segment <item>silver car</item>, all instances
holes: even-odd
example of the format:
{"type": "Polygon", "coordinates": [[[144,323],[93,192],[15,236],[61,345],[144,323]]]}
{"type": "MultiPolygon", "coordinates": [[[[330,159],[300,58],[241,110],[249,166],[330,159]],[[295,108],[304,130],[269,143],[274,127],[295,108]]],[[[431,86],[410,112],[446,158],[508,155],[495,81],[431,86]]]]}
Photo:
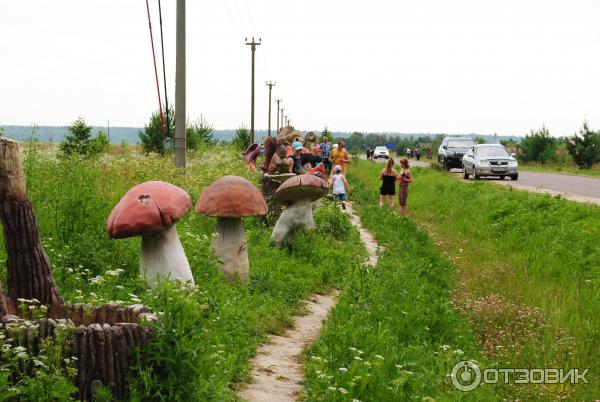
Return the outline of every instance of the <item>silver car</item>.
{"type": "Polygon", "coordinates": [[[485,176],[492,176],[499,177],[502,181],[507,175],[513,180],[518,180],[518,163],[514,157],[507,151],[505,147],[499,144],[479,144],[474,146],[463,156],[462,163],[463,178],[467,180],[471,174],[477,180],[485,176]]]}

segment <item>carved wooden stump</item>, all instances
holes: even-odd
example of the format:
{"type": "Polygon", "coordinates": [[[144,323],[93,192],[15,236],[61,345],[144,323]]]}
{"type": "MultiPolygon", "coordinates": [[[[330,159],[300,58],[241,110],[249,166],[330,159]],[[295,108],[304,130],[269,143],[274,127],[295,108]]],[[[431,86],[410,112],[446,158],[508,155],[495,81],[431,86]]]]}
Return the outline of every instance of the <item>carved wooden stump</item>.
{"type": "Polygon", "coordinates": [[[19,315],[16,302],[19,298],[37,300],[48,307],[47,317],[39,320],[39,327],[25,330],[20,335],[20,343],[34,353],[39,352],[39,340],[54,336],[57,323],[61,320],[74,327],[72,335],[72,355],[77,357],[76,367],[78,371],[76,379],[80,400],[91,400],[94,390],[102,384],[110,389],[115,399],[123,399],[126,395],[126,381],[129,364],[129,351],[146,343],[149,338],[149,329],[137,324],[142,320],[157,320],[144,306],[138,305],[122,308],[109,304],[94,308],[86,305],[65,305],[52,275],[50,261],[43,248],[32,206],[26,195],[23,171],[17,142],[6,138],[0,138],[0,221],[3,225],[5,245],[7,251],[8,285],[8,298],[4,294],[0,283],[0,321],[17,323],[25,321],[19,315]]]}

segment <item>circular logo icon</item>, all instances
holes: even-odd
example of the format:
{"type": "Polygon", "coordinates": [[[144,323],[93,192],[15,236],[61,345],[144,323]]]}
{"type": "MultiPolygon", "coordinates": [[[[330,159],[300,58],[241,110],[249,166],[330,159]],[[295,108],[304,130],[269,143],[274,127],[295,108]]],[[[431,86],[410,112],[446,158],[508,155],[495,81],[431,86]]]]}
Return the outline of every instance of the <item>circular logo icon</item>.
{"type": "Polygon", "coordinates": [[[471,391],[478,387],[480,385],[482,377],[480,368],[474,361],[462,361],[456,364],[455,364],[450,374],[452,383],[458,390],[466,392],[471,391]]]}

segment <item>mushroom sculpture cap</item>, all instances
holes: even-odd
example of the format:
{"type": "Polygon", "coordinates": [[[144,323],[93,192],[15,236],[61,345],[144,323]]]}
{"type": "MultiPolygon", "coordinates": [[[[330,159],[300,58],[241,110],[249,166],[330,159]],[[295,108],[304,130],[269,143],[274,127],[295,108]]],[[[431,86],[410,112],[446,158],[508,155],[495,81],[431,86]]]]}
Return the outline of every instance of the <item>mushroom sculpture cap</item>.
{"type": "Polygon", "coordinates": [[[196,203],[195,208],[198,213],[208,216],[228,218],[238,218],[250,216],[265,215],[268,211],[267,205],[263,196],[256,186],[246,179],[238,176],[233,176],[229,175],[221,178],[214,182],[203,191],[196,203]]]}
{"type": "Polygon", "coordinates": [[[328,183],[315,175],[303,174],[288,179],[283,183],[279,187],[275,193],[274,198],[277,202],[286,203],[302,199],[308,199],[314,201],[326,195],[328,191],[328,183]]]}
{"type": "Polygon", "coordinates": [[[162,231],[172,225],[189,211],[192,205],[190,196],[182,189],[172,184],[161,181],[149,181],[135,186],[127,192],[113,209],[107,221],[107,232],[111,238],[124,238],[155,233],[162,231]]]}

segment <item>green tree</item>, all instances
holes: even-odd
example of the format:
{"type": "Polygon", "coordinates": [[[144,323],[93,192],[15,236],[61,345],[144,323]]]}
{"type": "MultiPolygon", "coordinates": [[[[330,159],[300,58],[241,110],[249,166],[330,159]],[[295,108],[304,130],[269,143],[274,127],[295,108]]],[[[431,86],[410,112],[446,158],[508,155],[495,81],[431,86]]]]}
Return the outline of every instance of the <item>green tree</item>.
{"type": "Polygon", "coordinates": [[[69,134],[66,135],[60,145],[60,149],[65,155],[78,154],[86,154],[91,140],[91,133],[92,127],[87,125],[85,121],[82,117],[78,117],[69,127],[69,134]]]}
{"type": "Polygon", "coordinates": [[[69,127],[69,134],[66,135],[59,147],[61,152],[65,155],[72,155],[77,154],[86,157],[98,155],[107,151],[108,147],[108,137],[103,132],[99,132],[98,136],[92,139],[91,135],[92,127],[87,125],[85,121],[82,117],[78,117],[69,127]]]}
{"type": "Polygon", "coordinates": [[[521,148],[521,152],[520,159],[526,162],[536,162],[545,163],[554,161],[556,158],[557,140],[551,136],[549,130],[544,126],[538,130],[533,130],[522,140],[520,148],[521,148]]]}
{"type": "Polygon", "coordinates": [[[478,137],[475,137],[473,141],[477,144],[486,144],[486,140],[481,136],[476,136],[478,137]]]}
{"type": "Polygon", "coordinates": [[[321,133],[321,138],[320,136],[319,142],[322,142],[323,137],[328,137],[329,141],[331,142],[333,139],[330,132],[327,127],[326,125],[321,133]]]}
{"type": "Polygon", "coordinates": [[[144,129],[139,131],[138,134],[142,148],[146,153],[155,152],[163,156],[165,152],[165,144],[172,144],[175,130],[175,118],[173,109],[168,109],[169,120],[169,128],[168,133],[163,133],[160,113],[157,111],[152,114],[148,123],[144,127],[144,129]]]}
{"type": "Polygon", "coordinates": [[[580,168],[590,169],[594,164],[600,162],[600,132],[593,132],[588,126],[587,122],[584,122],[581,129],[571,137],[566,139],[566,144],[568,151],[575,162],[580,168]]]}
{"type": "Polygon", "coordinates": [[[214,145],[216,142],[213,135],[214,131],[213,127],[201,116],[200,119],[194,122],[187,127],[186,132],[186,144],[187,148],[191,150],[195,150],[199,148],[202,144],[207,145],[214,145]]]}
{"type": "Polygon", "coordinates": [[[89,148],[88,155],[93,156],[99,155],[107,152],[109,148],[110,144],[109,142],[108,135],[101,130],[97,133],[96,137],[91,140],[89,148]]]}
{"type": "Polygon", "coordinates": [[[249,147],[250,143],[250,134],[249,129],[243,125],[236,129],[235,135],[232,141],[232,143],[237,149],[241,150],[245,150],[249,147]]]}

